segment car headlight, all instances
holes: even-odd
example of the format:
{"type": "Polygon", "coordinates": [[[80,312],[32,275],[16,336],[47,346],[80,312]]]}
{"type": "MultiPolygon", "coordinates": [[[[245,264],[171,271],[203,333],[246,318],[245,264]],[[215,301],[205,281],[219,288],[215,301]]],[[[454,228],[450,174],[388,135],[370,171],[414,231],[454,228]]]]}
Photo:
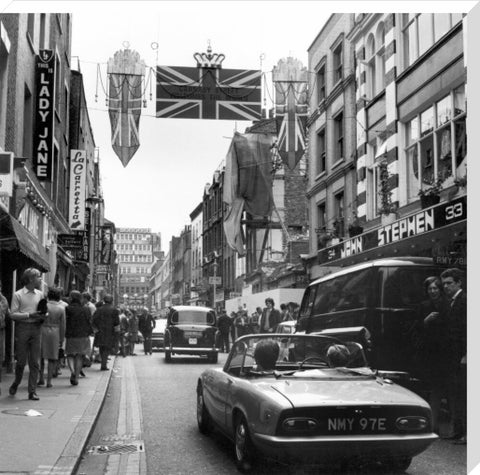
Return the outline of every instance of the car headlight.
{"type": "Polygon", "coordinates": [[[401,431],[421,431],[427,428],[429,423],[427,418],[420,416],[409,416],[397,418],[396,423],[396,427],[401,431]]]}
{"type": "Polygon", "coordinates": [[[283,425],[283,429],[288,432],[298,432],[313,431],[318,428],[318,423],[316,419],[310,418],[294,417],[296,418],[288,418],[284,420],[283,425]]]}

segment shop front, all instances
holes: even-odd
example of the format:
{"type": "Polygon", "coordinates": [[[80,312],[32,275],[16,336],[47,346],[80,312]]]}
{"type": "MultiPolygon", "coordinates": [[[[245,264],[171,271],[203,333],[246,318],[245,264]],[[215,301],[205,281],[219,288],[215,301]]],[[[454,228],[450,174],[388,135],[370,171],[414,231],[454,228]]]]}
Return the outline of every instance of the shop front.
{"type": "Polygon", "coordinates": [[[316,260],[310,267],[310,279],[313,280],[333,271],[356,264],[382,258],[408,256],[430,257],[438,266],[466,268],[467,232],[467,198],[465,194],[448,202],[439,204],[403,217],[389,224],[378,227],[362,234],[343,241],[336,245],[320,250],[317,255],[316,260]]]}

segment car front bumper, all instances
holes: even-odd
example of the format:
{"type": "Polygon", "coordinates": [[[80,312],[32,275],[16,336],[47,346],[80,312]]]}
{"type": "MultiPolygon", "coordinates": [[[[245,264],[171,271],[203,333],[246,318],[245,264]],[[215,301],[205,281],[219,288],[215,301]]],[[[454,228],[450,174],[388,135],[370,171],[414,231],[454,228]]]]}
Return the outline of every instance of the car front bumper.
{"type": "Polygon", "coordinates": [[[405,435],[362,435],[302,437],[282,437],[259,434],[252,434],[253,443],[267,456],[281,460],[297,461],[313,463],[326,463],[355,458],[378,460],[400,457],[412,457],[422,452],[439,437],[433,433],[405,435]]]}
{"type": "Polygon", "coordinates": [[[155,348],[163,349],[164,345],[164,337],[162,336],[154,336],[156,335],[152,336],[152,347],[155,348]]]}

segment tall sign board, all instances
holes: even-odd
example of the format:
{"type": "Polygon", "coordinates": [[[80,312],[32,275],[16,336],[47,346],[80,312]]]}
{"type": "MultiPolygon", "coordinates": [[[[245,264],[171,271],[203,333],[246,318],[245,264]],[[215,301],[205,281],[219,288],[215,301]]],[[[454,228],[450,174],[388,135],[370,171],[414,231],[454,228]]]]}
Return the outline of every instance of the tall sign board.
{"type": "Polygon", "coordinates": [[[35,75],[36,90],[35,133],[33,139],[33,169],[39,181],[52,181],[53,169],[53,154],[55,91],[55,58],[53,50],[45,50],[40,50],[39,54],[36,58],[35,75]]]}
{"type": "Polygon", "coordinates": [[[72,230],[85,230],[85,208],[86,186],[86,150],[71,150],[70,167],[70,189],[69,212],[69,225],[72,230]]]}

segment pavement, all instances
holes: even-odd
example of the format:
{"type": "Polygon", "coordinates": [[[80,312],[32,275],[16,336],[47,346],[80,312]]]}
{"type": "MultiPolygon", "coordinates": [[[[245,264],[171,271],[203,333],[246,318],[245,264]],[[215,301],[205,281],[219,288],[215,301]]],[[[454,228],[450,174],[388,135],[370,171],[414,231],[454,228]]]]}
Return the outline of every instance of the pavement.
{"type": "Polygon", "coordinates": [[[95,363],[89,368],[84,368],[85,378],[80,377],[78,386],[70,385],[70,372],[68,367],[62,369],[62,374],[52,380],[52,389],[42,385],[37,388],[38,401],[28,400],[27,384],[28,380],[28,364],[25,369],[24,376],[15,396],[10,396],[8,391],[15,375],[2,373],[0,401],[0,474],[59,475],[70,475],[75,471],[106,396],[115,360],[112,356],[109,362],[109,371],[100,371],[100,364],[95,363]]]}

